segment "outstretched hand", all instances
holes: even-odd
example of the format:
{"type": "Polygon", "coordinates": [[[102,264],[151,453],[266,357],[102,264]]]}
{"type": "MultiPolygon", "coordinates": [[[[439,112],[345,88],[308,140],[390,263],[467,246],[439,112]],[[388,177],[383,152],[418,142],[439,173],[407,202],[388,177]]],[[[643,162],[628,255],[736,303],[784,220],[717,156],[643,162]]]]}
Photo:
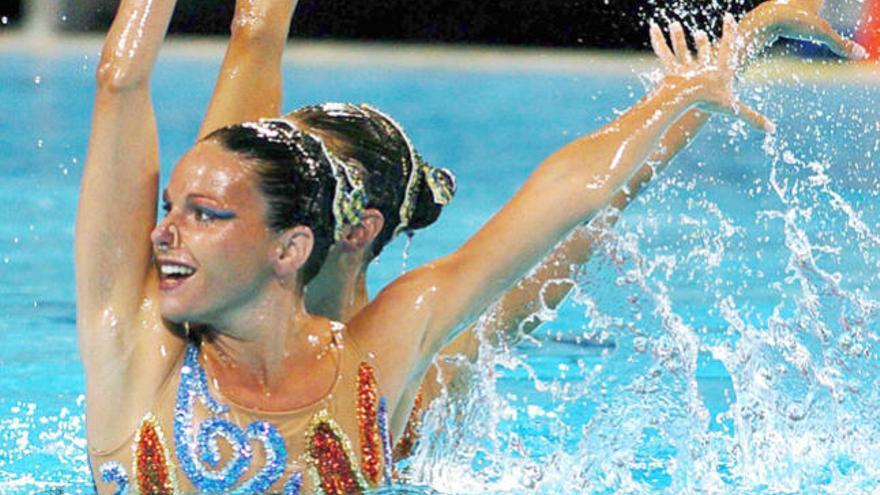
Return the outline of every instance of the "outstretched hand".
{"type": "Polygon", "coordinates": [[[724,16],[724,25],[722,37],[713,48],[705,31],[698,31],[693,35],[698,50],[695,58],[689,50],[682,25],[677,22],[670,25],[671,48],[667,42],[659,26],[655,23],[651,23],[650,36],[653,50],[663,63],[664,69],[664,78],[672,80],[681,79],[696,81],[701,89],[701,107],[710,111],[732,114],[769,133],[775,132],[775,126],[767,117],[743,103],[735,96],[733,88],[738,62],[743,45],[742,40],[738,34],[738,26],[731,13],[724,16]]]}
{"type": "Polygon", "coordinates": [[[744,16],[741,22],[743,36],[747,48],[742,55],[755,54],[780,37],[810,41],[823,44],[839,56],[859,60],[867,57],[867,51],[857,43],[838,34],[828,21],[820,16],[825,0],[771,0],[760,5],[744,16]]]}

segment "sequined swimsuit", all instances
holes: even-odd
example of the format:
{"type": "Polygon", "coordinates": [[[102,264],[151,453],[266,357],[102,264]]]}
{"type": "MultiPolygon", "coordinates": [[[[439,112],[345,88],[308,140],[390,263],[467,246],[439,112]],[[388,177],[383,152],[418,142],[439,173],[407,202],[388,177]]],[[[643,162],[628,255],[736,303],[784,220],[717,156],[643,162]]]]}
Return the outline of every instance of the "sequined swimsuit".
{"type": "Polygon", "coordinates": [[[304,493],[319,493],[329,495],[358,493],[391,482],[391,444],[388,428],[387,403],[379,394],[374,368],[350,341],[343,344],[340,332],[336,337],[338,352],[338,377],[330,394],[314,404],[292,411],[270,413],[251,410],[224,400],[214,384],[210,384],[195,345],[189,345],[177,370],[159,392],[153,410],[146,414],[131,440],[111,452],[90,451],[90,460],[99,494],[136,494],[218,493],[245,494],[282,493],[289,495],[304,493]]]}

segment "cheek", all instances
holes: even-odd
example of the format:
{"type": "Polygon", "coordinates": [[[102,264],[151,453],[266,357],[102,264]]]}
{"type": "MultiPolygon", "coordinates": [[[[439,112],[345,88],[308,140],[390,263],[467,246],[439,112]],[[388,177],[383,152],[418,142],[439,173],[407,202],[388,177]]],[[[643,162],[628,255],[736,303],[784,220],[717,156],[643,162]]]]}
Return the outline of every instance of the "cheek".
{"type": "Polygon", "coordinates": [[[248,229],[229,228],[222,231],[208,239],[200,239],[204,244],[205,250],[202,255],[206,260],[198,259],[206,270],[210,283],[223,286],[245,284],[250,280],[269,269],[267,253],[269,248],[269,243],[266,237],[248,229]]]}

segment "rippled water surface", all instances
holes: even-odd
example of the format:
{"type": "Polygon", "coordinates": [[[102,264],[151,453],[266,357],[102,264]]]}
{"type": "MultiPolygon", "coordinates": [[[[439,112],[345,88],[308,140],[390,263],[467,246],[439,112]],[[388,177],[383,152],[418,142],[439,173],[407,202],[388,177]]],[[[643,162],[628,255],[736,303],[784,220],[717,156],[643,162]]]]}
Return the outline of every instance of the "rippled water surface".
{"type": "MultiPolygon", "coordinates": [[[[749,84],[743,93],[778,122],[779,133],[774,141],[725,119],[715,118],[698,139],[629,209],[579,276],[577,293],[534,337],[508,350],[486,349],[473,374],[468,397],[436,402],[424,419],[424,438],[415,457],[399,469],[415,487],[409,493],[813,493],[868,493],[880,484],[877,333],[880,322],[880,216],[877,212],[880,87],[853,81],[794,77],[779,70],[766,82],[749,84]]],[[[85,455],[82,370],[77,356],[71,246],[76,199],[89,126],[95,55],[72,54],[41,59],[7,53],[0,56],[2,167],[0,225],[0,493],[89,493],[91,487],[85,455]]],[[[456,170],[461,188],[442,220],[412,241],[407,265],[414,266],[455,248],[498,208],[544,156],[579,134],[594,130],[645,92],[634,71],[608,77],[591,71],[555,73],[426,70],[395,67],[356,68],[324,65],[287,65],[287,108],[326,100],[369,102],[399,118],[429,162],[456,170]]],[[[164,177],[194,138],[217,68],[217,60],[166,55],[157,67],[154,89],[161,134],[164,177]]],[[[399,240],[371,272],[374,291],[401,272],[404,243],[399,240]]]]}

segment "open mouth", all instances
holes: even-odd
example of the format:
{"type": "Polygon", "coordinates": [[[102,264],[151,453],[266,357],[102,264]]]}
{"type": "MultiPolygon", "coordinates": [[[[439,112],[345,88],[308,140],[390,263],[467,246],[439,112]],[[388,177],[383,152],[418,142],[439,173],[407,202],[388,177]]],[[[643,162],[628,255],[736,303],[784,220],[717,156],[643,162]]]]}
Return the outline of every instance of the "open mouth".
{"type": "Polygon", "coordinates": [[[169,290],[177,287],[195,274],[197,270],[190,266],[181,263],[165,261],[158,264],[160,279],[160,288],[163,290],[169,290]]]}

